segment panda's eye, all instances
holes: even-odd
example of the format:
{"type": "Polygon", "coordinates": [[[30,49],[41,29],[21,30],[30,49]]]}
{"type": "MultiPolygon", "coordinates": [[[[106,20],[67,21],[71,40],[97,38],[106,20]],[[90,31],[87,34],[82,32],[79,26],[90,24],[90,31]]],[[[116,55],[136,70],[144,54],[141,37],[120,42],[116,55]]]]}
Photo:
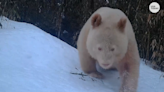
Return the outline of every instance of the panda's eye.
{"type": "Polygon", "coordinates": [[[111,47],[111,51],[114,51],[116,49],[112,48],[111,47]]]}
{"type": "Polygon", "coordinates": [[[98,50],[101,51],[103,49],[99,47],[98,46],[98,50]]]}

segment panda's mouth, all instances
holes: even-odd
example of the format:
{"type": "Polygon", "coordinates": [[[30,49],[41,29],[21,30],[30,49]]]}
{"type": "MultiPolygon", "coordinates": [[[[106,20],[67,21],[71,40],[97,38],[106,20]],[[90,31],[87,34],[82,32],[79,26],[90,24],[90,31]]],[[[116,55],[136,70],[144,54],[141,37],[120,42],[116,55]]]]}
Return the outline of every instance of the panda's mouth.
{"type": "Polygon", "coordinates": [[[111,64],[101,64],[105,67],[106,67],[110,65],[111,64]]]}
{"type": "Polygon", "coordinates": [[[100,66],[104,69],[109,69],[111,66],[111,64],[101,64],[100,66]]]}
{"type": "Polygon", "coordinates": [[[101,64],[106,67],[110,65],[111,64],[101,64]]]}

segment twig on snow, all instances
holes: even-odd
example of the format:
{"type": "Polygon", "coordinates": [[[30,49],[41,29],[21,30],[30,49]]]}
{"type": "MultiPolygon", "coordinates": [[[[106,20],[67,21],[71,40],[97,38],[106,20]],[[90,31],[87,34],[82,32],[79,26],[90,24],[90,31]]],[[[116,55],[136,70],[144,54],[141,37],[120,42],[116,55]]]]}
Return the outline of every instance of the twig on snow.
{"type": "Polygon", "coordinates": [[[82,77],[86,76],[88,76],[82,73],[70,73],[76,75],[81,75],[82,77]]]}

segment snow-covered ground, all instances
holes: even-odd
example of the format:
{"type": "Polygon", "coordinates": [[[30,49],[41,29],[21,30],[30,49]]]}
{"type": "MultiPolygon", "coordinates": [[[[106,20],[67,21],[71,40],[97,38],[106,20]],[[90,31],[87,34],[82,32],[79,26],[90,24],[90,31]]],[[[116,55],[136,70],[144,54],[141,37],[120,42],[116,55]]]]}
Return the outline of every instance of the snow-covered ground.
{"type": "MultiPolygon", "coordinates": [[[[77,74],[83,73],[80,66],[77,50],[64,42],[55,37],[54,37],[40,29],[30,24],[13,21],[8,19],[4,17],[0,17],[0,23],[2,24],[2,28],[0,28],[0,92],[118,92],[120,81],[119,76],[117,71],[105,71],[101,69],[99,70],[105,75],[105,79],[102,80],[89,77],[90,76],[82,76],[77,74]]],[[[157,71],[147,66],[141,61],[139,83],[138,92],[164,92],[164,78],[159,76],[163,75],[162,72],[157,71]]]]}

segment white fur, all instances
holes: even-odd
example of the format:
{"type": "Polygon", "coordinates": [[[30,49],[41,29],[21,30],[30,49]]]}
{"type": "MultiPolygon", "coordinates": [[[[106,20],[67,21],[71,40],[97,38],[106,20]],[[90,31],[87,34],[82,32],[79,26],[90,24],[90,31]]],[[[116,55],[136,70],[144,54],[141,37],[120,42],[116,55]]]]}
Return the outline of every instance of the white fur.
{"type": "MultiPolygon", "coordinates": [[[[77,47],[79,54],[81,66],[84,72],[88,74],[93,77],[101,78],[102,77],[101,73],[100,73],[96,70],[95,63],[98,62],[101,67],[105,69],[114,68],[115,68],[119,71],[120,75],[122,78],[122,85],[120,89],[120,92],[124,92],[124,85],[132,89],[126,92],[136,92],[138,82],[139,72],[139,61],[140,57],[139,56],[138,49],[134,33],[132,27],[132,26],[129,20],[123,12],[117,9],[110,8],[106,7],[102,7],[93,13],[89,19],[87,21],[83,27],[79,35],[77,43],[77,47]],[[101,23],[96,23],[96,27],[92,25],[92,18],[98,13],[101,17],[101,23]],[[126,24],[124,28],[124,31],[121,31],[118,26],[118,22],[122,19],[126,19],[126,24]],[[128,72],[130,74],[125,78],[123,75],[124,72],[128,72]],[[101,48],[101,51],[97,49],[101,48]],[[114,48],[114,51],[110,50],[114,48]],[[129,81],[131,80],[136,80],[134,81],[129,81]]],[[[97,19],[100,20],[100,17],[97,19]]]]}

